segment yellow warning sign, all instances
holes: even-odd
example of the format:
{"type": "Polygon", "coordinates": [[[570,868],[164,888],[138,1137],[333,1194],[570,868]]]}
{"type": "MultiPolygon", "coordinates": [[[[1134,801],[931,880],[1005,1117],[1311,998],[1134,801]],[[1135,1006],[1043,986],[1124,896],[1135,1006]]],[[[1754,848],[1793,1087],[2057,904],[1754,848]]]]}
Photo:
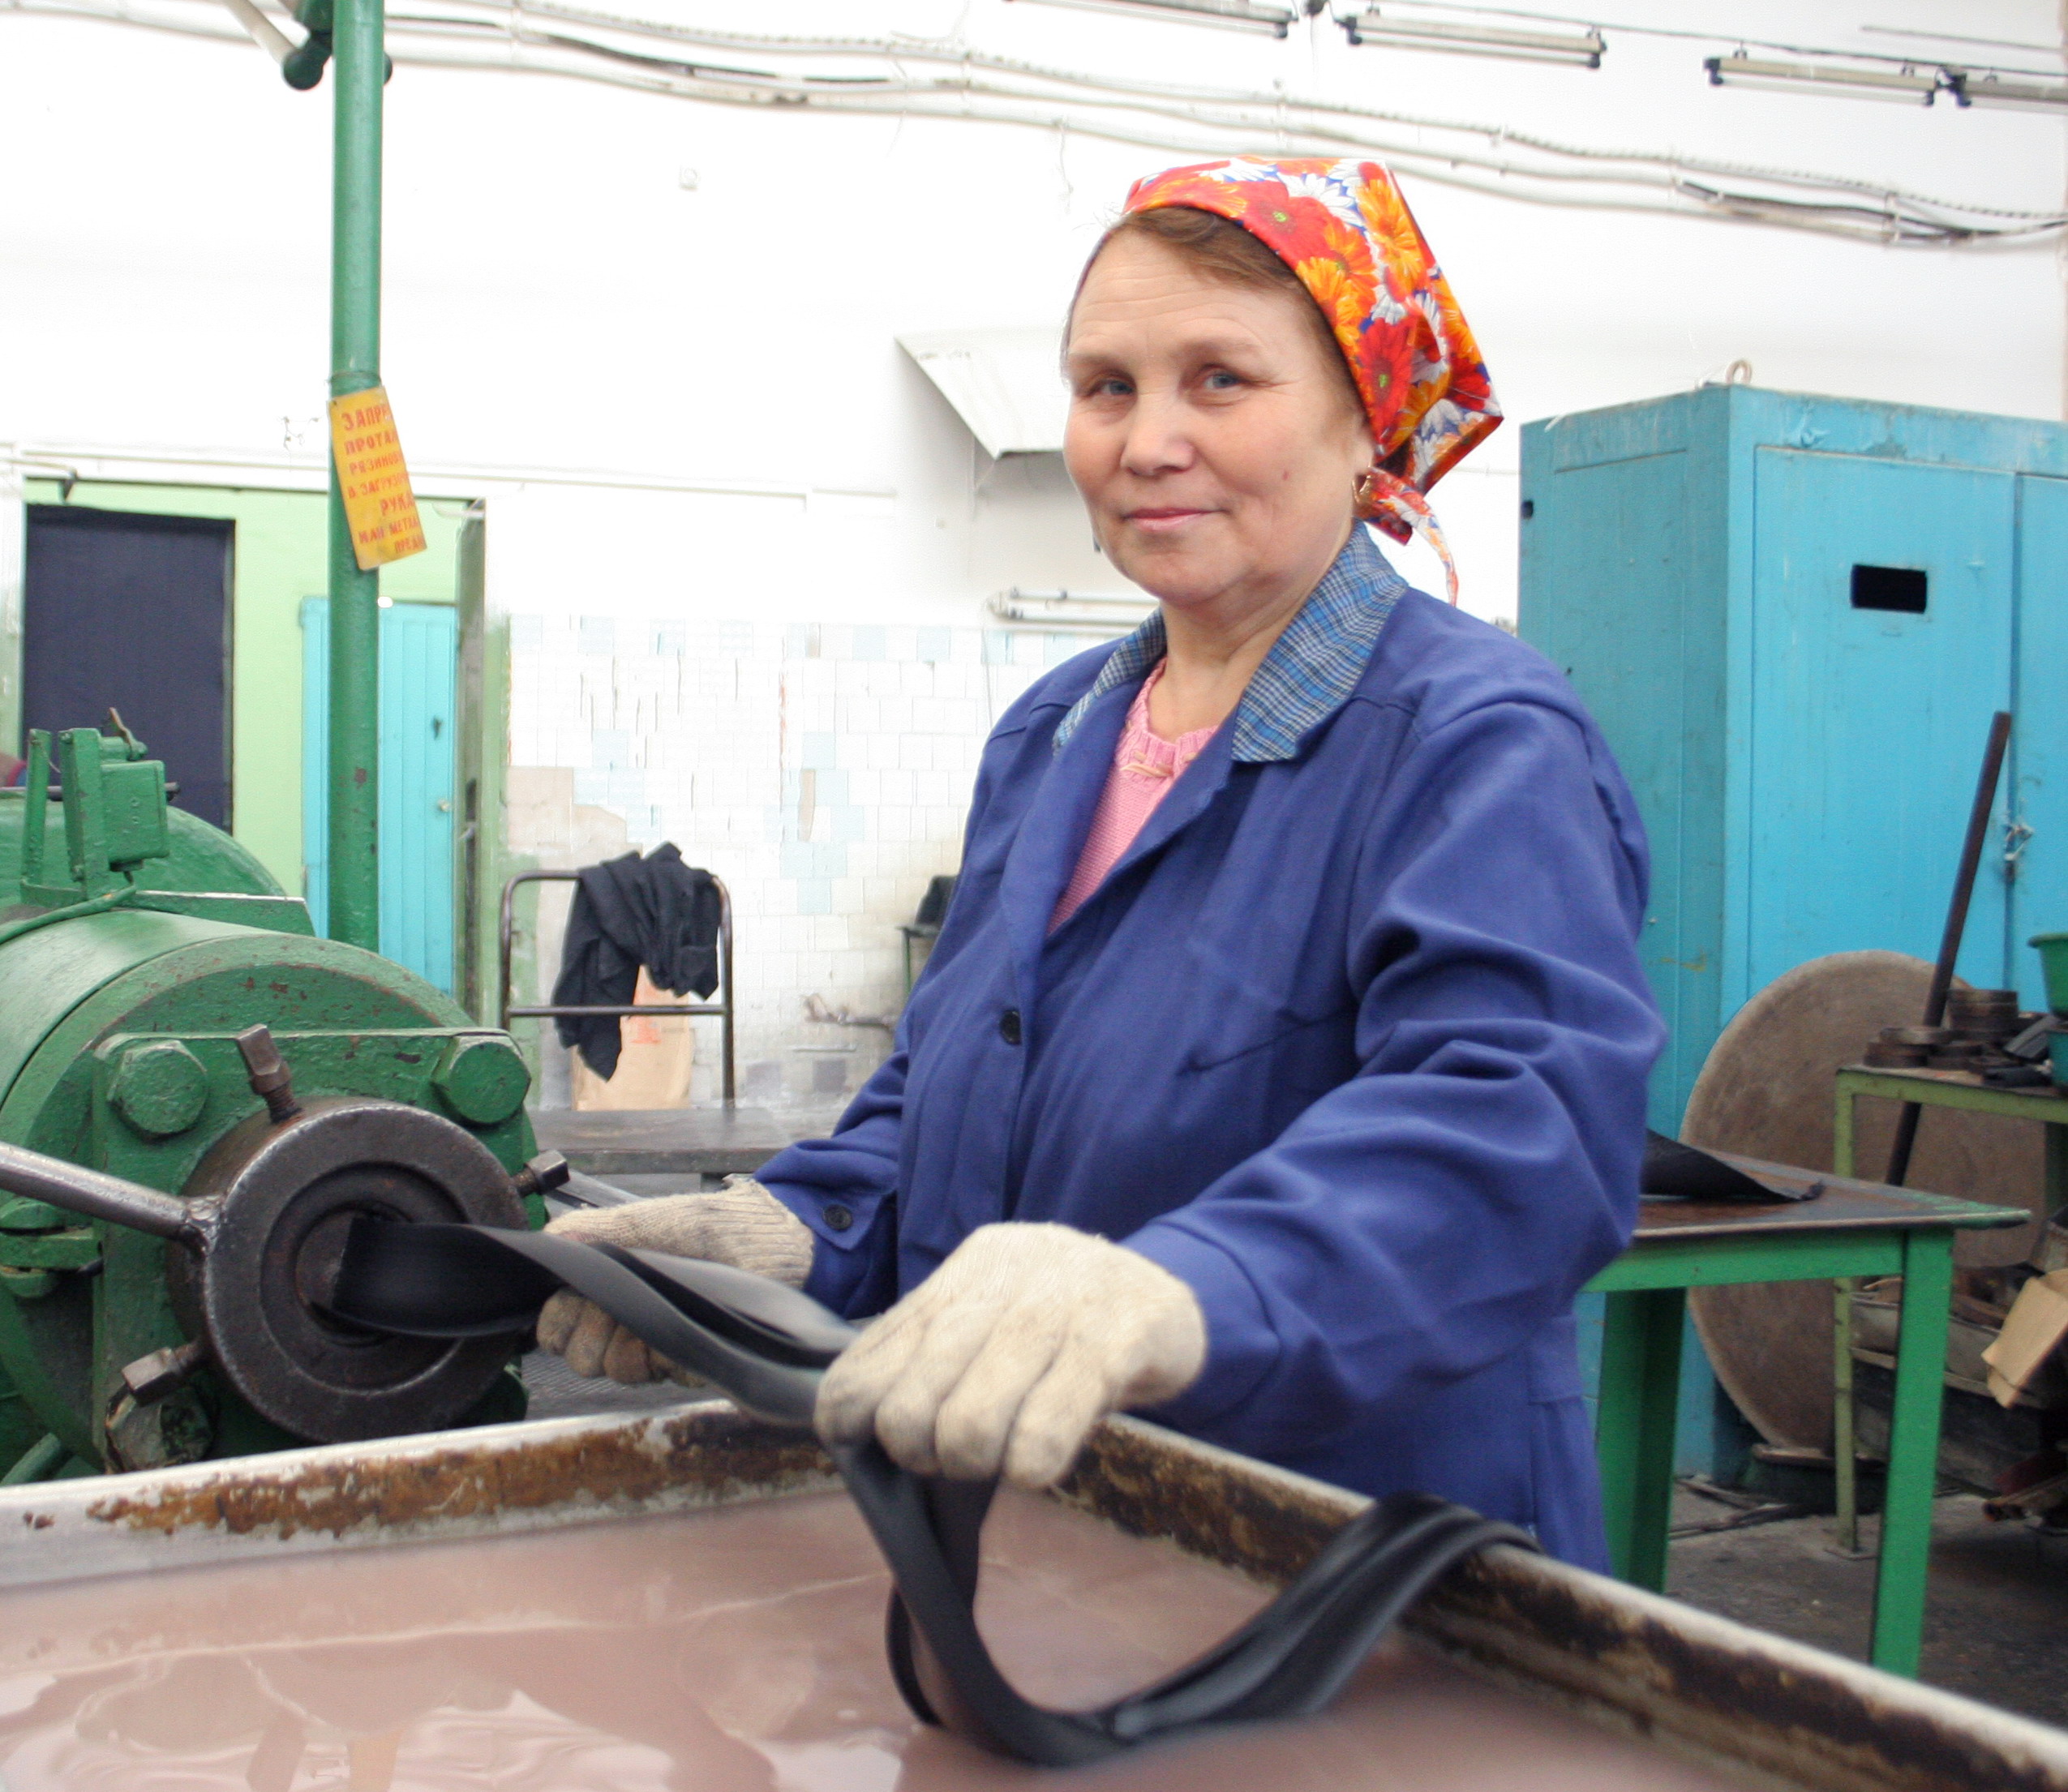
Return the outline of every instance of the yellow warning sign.
{"type": "Polygon", "coordinates": [[[378,386],[332,400],[329,410],[334,458],[345,509],[359,569],[365,571],[425,551],[427,544],[385,389],[378,386]]]}

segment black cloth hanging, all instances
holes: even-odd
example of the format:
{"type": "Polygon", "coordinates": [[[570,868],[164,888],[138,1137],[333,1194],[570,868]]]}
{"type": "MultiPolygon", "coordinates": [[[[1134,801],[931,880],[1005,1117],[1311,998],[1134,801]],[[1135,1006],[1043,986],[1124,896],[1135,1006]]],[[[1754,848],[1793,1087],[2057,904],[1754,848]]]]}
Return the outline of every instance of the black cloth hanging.
{"type": "MultiPolygon", "coordinates": [[[[633,1004],[642,964],[655,985],[672,993],[707,998],[718,986],[721,903],[718,888],[709,872],[684,864],[677,847],[669,842],[642,857],[637,851],[580,871],[551,1000],[552,1006],[625,1006],[633,1004]]],[[[620,1057],[620,1033],[618,1017],[558,1018],[556,1027],[562,1045],[577,1050],[592,1071],[607,1080],[614,1074],[620,1057]]]]}

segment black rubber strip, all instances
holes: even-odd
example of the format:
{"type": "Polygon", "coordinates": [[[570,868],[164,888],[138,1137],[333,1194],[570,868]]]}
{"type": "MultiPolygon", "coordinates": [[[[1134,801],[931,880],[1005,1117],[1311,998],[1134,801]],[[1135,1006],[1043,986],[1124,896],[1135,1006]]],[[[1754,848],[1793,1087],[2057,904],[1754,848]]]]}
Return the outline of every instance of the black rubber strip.
{"type": "Polygon", "coordinates": [[[1825,1191],[1821,1180],[1800,1188],[1763,1183],[1708,1152],[1648,1129],[1641,1173],[1641,1189],[1645,1198],[1679,1198],[1705,1203],[1745,1204],[1780,1204],[1815,1199],[1825,1191]]]}
{"type": "MultiPolygon", "coordinates": [[[[1059,1713],[1024,1700],[996,1668],[974,1619],[981,1528],[996,1484],[921,1477],[901,1468],[873,1441],[831,1453],[894,1576],[886,1640],[893,1675],[913,1713],[996,1751],[1045,1767],[1079,1765],[1146,1743],[1252,1721],[1311,1715],[1324,1708],[1406,1609],[1459,1560],[1495,1542],[1536,1549],[1529,1534],[1427,1494],[1396,1494],[1347,1524],[1268,1607],[1210,1652],[1157,1683],[1096,1711],[1059,1713]]],[[[368,1329],[429,1337],[522,1332],[551,1294],[564,1285],[593,1301],[659,1354],[709,1378],[753,1414],[779,1425],[808,1430],[822,1371],[859,1331],[796,1289],[719,1265],[530,1233],[458,1225],[405,1224],[359,1219],[350,1234],[330,1307],[337,1316],[368,1329]]]]}

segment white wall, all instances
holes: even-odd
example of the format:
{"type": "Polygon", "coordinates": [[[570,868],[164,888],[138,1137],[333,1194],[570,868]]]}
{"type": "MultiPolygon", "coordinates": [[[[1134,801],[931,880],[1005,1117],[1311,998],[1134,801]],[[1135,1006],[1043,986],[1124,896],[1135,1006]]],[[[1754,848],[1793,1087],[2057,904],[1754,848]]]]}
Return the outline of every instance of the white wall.
{"type": "MultiPolygon", "coordinates": [[[[892,337],[920,329],[1051,324],[1131,178],[1184,157],[1041,130],[711,108],[561,80],[402,67],[389,88],[385,374],[418,482],[487,499],[491,602],[514,624],[513,763],[577,769],[581,800],[617,809],[636,842],[673,838],[740,894],[746,1057],[808,1081],[804,993],[873,1013],[895,1005],[895,924],[957,854],[958,816],[984,726],[1043,664],[1079,644],[1002,634],[981,606],[1003,585],[1116,590],[1053,461],[990,463],[892,337]]],[[[315,479],[325,358],[328,95],[290,93],[257,50],[76,20],[0,14],[0,442],[218,453],[286,482],[315,479]]],[[[1517,420],[1685,388],[1742,356],[1765,385],[2023,414],[2060,414],[2064,314],[2057,247],[1906,250],[1717,221],[1533,206],[1417,180],[1409,191],[1517,420]]],[[[1712,88],[1699,62],[1726,45],[1619,35],[1599,72],[1351,48],[1324,21],[1272,40],[1006,0],[818,0],[766,12],[676,0],[674,15],[792,32],[946,34],[1028,60],[1165,79],[1318,93],[1562,139],[1817,169],[2000,207],[2053,208],[2064,191],[2064,127],[2057,117],[1712,88]]],[[[1513,613],[1515,434],[1500,432],[1436,493],[1475,611],[1513,613]]],[[[1865,48],[1855,6],[1675,2],[1634,10],[1649,21],[1865,48]]],[[[2057,43],[2051,0],[1881,0],[1879,24],[2057,43]]]]}

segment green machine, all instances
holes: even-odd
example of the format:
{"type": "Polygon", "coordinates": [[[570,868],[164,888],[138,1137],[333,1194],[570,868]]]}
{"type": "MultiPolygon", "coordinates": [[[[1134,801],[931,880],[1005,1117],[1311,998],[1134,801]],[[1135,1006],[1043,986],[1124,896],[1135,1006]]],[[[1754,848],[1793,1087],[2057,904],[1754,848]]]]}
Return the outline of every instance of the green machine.
{"type": "Polygon", "coordinates": [[[168,805],[163,767],[127,734],[32,734],[27,788],[0,792],[0,1468],[10,1481],[88,1469],[127,1469],[522,1416],[509,1338],[437,1342],[368,1335],[325,1313],[324,1293],[354,1215],[535,1226],[564,1164],[533,1155],[526,1065],[506,1034],[478,1027],[449,997],[371,951],[313,937],[307,911],[232,838],[168,805]]]}

